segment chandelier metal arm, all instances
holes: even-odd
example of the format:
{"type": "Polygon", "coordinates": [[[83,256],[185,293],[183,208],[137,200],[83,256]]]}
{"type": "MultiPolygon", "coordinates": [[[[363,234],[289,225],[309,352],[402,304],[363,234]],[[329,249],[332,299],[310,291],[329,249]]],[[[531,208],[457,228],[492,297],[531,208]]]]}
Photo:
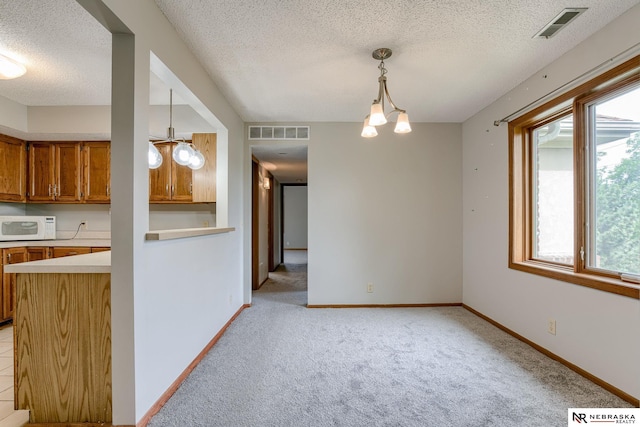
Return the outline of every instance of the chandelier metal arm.
{"type": "Polygon", "coordinates": [[[379,91],[378,98],[373,103],[380,103],[384,109],[384,97],[388,100],[390,106],[394,109],[385,115],[388,117],[392,114],[396,112],[401,113],[406,113],[406,110],[397,107],[390,96],[387,86],[386,81],[386,76],[382,75],[378,78],[379,82],[379,91]]]}

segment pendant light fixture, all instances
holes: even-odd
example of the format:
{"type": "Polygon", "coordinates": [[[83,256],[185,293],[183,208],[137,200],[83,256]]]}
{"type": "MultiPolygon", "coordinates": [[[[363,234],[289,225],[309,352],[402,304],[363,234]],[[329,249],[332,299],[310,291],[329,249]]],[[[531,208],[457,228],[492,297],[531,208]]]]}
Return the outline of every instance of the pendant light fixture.
{"type": "Polygon", "coordinates": [[[172,158],[178,165],[187,166],[193,170],[201,169],[205,163],[205,159],[201,152],[196,149],[191,143],[184,140],[179,141],[175,139],[175,131],[172,125],[172,89],[170,89],[170,106],[169,127],[167,130],[167,139],[161,141],[149,142],[149,169],[157,169],[162,163],[162,157],[159,151],[154,145],[155,143],[168,142],[178,144],[173,149],[172,158]]]}
{"type": "Polygon", "coordinates": [[[378,67],[380,71],[378,96],[373,102],[371,107],[370,114],[366,116],[361,135],[363,137],[374,137],[378,134],[375,127],[386,124],[388,115],[397,112],[398,115],[394,132],[399,133],[408,133],[412,131],[406,111],[397,107],[392,100],[387,89],[387,79],[386,75],[387,71],[384,65],[384,60],[388,58],[392,55],[391,49],[385,48],[380,48],[373,51],[372,57],[380,62],[378,67]],[[393,110],[386,114],[384,110],[385,104],[385,96],[393,110]]]}

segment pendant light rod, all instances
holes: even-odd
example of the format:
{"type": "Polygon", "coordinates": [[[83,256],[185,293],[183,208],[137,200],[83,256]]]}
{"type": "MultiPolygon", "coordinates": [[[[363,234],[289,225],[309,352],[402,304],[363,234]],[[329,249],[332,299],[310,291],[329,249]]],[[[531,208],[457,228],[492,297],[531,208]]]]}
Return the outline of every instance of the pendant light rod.
{"type": "Polygon", "coordinates": [[[387,117],[394,112],[399,112],[406,113],[406,110],[398,108],[391,98],[387,86],[387,70],[385,67],[384,60],[392,56],[392,50],[387,48],[380,48],[373,51],[372,56],[373,58],[381,61],[377,68],[380,70],[380,77],[378,78],[379,86],[379,91],[377,99],[372,102],[377,103],[381,103],[384,111],[384,98],[386,97],[390,105],[394,109],[390,113],[386,114],[387,117]]]}
{"type": "Polygon", "coordinates": [[[174,141],[175,137],[175,131],[172,125],[172,89],[170,89],[170,109],[169,113],[170,113],[169,127],[167,131],[167,137],[170,141],[174,141]]]}

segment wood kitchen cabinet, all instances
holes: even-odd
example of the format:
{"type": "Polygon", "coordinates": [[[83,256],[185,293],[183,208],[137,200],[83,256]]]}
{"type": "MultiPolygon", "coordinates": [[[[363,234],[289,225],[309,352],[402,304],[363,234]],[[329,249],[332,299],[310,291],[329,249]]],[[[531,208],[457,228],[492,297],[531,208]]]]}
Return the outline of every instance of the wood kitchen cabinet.
{"type": "Polygon", "coordinates": [[[4,273],[4,266],[7,265],[21,263],[27,261],[27,251],[25,247],[16,247],[14,248],[10,248],[2,249],[2,299],[0,314],[0,321],[6,321],[12,319],[15,306],[16,273],[4,273]]]}
{"type": "Polygon", "coordinates": [[[52,247],[52,258],[56,258],[61,257],[78,255],[91,253],[91,247],[52,247]]]}
{"type": "Polygon", "coordinates": [[[49,259],[51,256],[51,247],[26,247],[27,255],[27,261],[36,261],[45,259],[49,259]]]}
{"type": "Polygon", "coordinates": [[[212,203],[216,201],[216,154],[217,142],[215,133],[197,133],[192,135],[192,144],[205,156],[205,164],[200,170],[193,170],[186,166],[181,166],[175,163],[172,158],[172,151],[176,143],[161,143],[155,144],[164,159],[160,167],[149,171],[150,182],[149,193],[151,202],[160,203],[212,203]]]}
{"type": "Polygon", "coordinates": [[[81,142],[30,142],[28,146],[29,158],[29,185],[28,202],[66,202],[75,203],[80,202],[82,197],[81,178],[82,165],[81,160],[81,142]]]}
{"type": "Polygon", "coordinates": [[[26,197],[26,145],[24,141],[4,135],[0,135],[0,201],[19,202],[24,202],[26,197]]]}
{"type": "Polygon", "coordinates": [[[84,142],[82,147],[83,161],[83,180],[84,188],[83,201],[90,203],[110,203],[110,142],[84,142]]]}
{"type": "Polygon", "coordinates": [[[177,144],[168,143],[157,143],[156,147],[162,156],[163,162],[159,168],[149,170],[150,182],[149,193],[150,201],[157,202],[192,202],[192,170],[187,166],[178,165],[172,158],[173,150],[177,144]]]}

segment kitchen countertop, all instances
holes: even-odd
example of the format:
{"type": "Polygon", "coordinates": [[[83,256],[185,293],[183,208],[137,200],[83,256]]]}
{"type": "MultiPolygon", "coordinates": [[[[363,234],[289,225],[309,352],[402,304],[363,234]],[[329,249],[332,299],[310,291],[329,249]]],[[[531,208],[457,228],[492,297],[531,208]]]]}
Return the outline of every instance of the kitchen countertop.
{"type": "Polygon", "coordinates": [[[4,266],[4,273],[111,273],[111,251],[104,251],[95,253],[56,258],[21,263],[4,266]]]}
{"type": "Polygon", "coordinates": [[[0,242],[0,249],[18,247],[31,247],[35,246],[40,247],[68,247],[72,246],[85,247],[111,247],[111,240],[103,238],[76,238],[74,239],[60,239],[50,240],[28,241],[6,241],[0,242]]]}

